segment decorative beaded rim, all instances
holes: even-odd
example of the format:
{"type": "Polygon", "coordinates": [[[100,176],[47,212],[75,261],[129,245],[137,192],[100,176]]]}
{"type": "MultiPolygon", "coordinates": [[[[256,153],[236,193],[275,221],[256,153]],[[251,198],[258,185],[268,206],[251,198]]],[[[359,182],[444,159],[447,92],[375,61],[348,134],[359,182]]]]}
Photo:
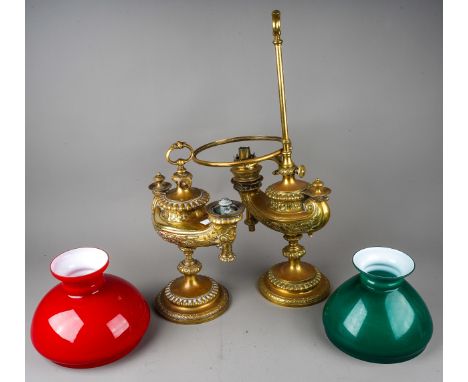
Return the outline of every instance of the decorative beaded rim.
{"type": "Polygon", "coordinates": [[[277,190],[272,186],[274,185],[270,185],[266,190],[265,192],[266,194],[269,198],[281,201],[301,201],[305,198],[304,197],[303,191],[307,189],[307,186],[302,189],[297,190],[293,191],[285,191],[277,190]]]}
{"type": "Polygon", "coordinates": [[[289,291],[298,292],[305,292],[315,287],[321,281],[322,275],[318,269],[314,267],[315,273],[314,277],[304,282],[302,281],[297,282],[287,281],[276,277],[271,269],[267,273],[267,277],[269,282],[276,287],[282,289],[289,291]]]}
{"type": "Polygon", "coordinates": [[[213,300],[218,296],[219,292],[219,285],[217,282],[210,278],[211,283],[211,287],[209,291],[204,294],[200,296],[189,298],[180,296],[172,292],[171,287],[174,281],[174,280],[169,283],[164,290],[164,294],[167,299],[175,305],[191,307],[199,306],[209,302],[213,300]]]}
{"type": "Polygon", "coordinates": [[[191,200],[183,201],[179,201],[170,199],[164,194],[160,194],[155,197],[155,202],[156,206],[164,210],[181,211],[190,211],[202,206],[206,205],[209,200],[210,196],[207,192],[201,189],[195,189],[200,191],[200,195],[191,200]]]}
{"type": "Polygon", "coordinates": [[[155,303],[156,311],[163,317],[170,321],[182,324],[196,324],[206,322],[215,319],[226,311],[229,305],[229,293],[221,284],[220,289],[220,299],[218,304],[211,310],[203,312],[193,313],[181,313],[175,312],[167,308],[162,300],[164,291],[162,291],[156,296],[155,303]]]}
{"type": "Polygon", "coordinates": [[[312,305],[319,302],[323,300],[328,296],[330,287],[328,279],[324,276],[322,279],[322,283],[324,283],[324,292],[320,294],[316,295],[304,296],[298,295],[296,296],[286,297],[275,294],[265,285],[265,281],[264,281],[267,275],[266,273],[259,278],[258,283],[258,287],[261,294],[268,300],[278,305],[289,307],[300,307],[312,305]]]}

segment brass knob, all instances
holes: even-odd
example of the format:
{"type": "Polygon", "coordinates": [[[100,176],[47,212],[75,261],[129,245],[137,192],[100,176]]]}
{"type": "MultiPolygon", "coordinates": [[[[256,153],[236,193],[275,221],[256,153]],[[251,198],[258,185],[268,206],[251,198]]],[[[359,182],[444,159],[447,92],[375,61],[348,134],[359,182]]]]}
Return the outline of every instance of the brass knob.
{"type": "Polygon", "coordinates": [[[305,165],[299,165],[296,172],[299,177],[302,178],[304,177],[306,173],[306,169],[305,165]]]}
{"type": "Polygon", "coordinates": [[[153,181],[154,182],[149,185],[149,189],[156,195],[158,193],[163,193],[167,192],[170,188],[171,187],[170,183],[165,181],[165,177],[159,172],[153,177],[153,181]]]}
{"type": "Polygon", "coordinates": [[[325,186],[323,182],[318,178],[314,180],[314,182],[310,185],[309,189],[304,191],[304,194],[316,200],[328,200],[328,197],[331,192],[331,189],[325,186]]]}
{"type": "Polygon", "coordinates": [[[164,182],[165,178],[165,176],[163,175],[159,172],[154,176],[153,181],[156,185],[162,184],[164,182]]]}

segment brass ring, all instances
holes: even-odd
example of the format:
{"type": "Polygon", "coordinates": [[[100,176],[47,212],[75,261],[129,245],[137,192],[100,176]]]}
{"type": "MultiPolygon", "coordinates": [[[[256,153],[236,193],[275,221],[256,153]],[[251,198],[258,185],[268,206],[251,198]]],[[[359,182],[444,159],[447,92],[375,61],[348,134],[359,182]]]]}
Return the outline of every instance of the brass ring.
{"type": "Polygon", "coordinates": [[[278,10],[274,10],[272,13],[272,22],[273,36],[277,37],[279,38],[281,34],[281,28],[280,15],[280,11],[278,10]]]}
{"type": "Polygon", "coordinates": [[[178,142],[173,143],[167,151],[165,157],[167,161],[171,164],[181,166],[193,159],[194,152],[193,148],[188,144],[186,142],[180,141],[176,141],[178,142]],[[188,158],[179,158],[175,161],[170,159],[170,153],[175,150],[179,150],[185,148],[187,148],[190,152],[190,154],[188,158]]]}
{"type": "Polygon", "coordinates": [[[227,162],[218,162],[202,160],[196,157],[198,154],[210,148],[226,144],[235,142],[250,141],[273,141],[282,142],[282,138],[275,136],[241,136],[239,137],[235,137],[217,140],[206,144],[199,147],[193,152],[193,160],[197,163],[201,165],[215,167],[230,167],[240,165],[244,165],[256,163],[271,159],[278,156],[282,154],[282,148],[268,154],[258,157],[254,158],[235,161],[227,162]]]}

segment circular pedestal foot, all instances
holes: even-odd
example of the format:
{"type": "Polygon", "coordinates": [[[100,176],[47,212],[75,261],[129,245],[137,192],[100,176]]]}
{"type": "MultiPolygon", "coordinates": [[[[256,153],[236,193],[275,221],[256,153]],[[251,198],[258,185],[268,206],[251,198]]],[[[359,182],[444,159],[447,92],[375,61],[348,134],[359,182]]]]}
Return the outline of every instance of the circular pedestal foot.
{"type": "Polygon", "coordinates": [[[170,321],[181,324],[198,324],[212,320],[224,313],[228,307],[229,303],[229,294],[225,287],[208,277],[197,275],[197,281],[205,283],[211,283],[211,287],[203,294],[185,296],[175,292],[178,288],[173,285],[181,282],[181,278],[174,280],[165,287],[155,298],[155,309],[158,314],[170,321]]]}
{"type": "Polygon", "coordinates": [[[258,285],[261,294],[268,300],[278,305],[290,307],[301,307],[315,304],[323,300],[329,295],[330,289],[330,285],[328,279],[315,267],[307,263],[302,262],[299,267],[294,267],[286,261],[275,265],[259,278],[258,285]]]}

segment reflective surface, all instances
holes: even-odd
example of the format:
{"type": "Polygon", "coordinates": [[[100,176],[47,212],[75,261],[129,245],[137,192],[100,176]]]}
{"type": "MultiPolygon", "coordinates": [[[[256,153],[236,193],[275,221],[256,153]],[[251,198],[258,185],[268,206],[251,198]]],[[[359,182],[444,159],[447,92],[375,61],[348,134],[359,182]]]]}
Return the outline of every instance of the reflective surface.
{"type": "Polygon", "coordinates": [[[98,273],[92,277],[98,277],[102,281],[98,289],[88,287],[95,282],[89,279],[77,289],[76,282],[73,294],[68,290],[66,281],[54,287],[48,292],[37,307],[31,326],[31,339],[37,350],[45,357],[64,366],[80,368],[99,366],[116,360],[131,351],[138,343],[144,334],[148,326],[150,317],[148,305],[136,288],[121,278],[111,275],[103,275],[98,273]]]}
{"type": "Polygon", "coordinates": [[[415,290],[403,277],[399,277],[387,272],[377,270],[368,273],[362,272],[346,281],[331,295],[324,308],[323,315],[323,321],[326,333],[329,338],[336,346],[349,355],[366,361],[382,363],[392,363],[405,361],[418,355],[424,350],[432,335],[433,327],[431,316],[424,302],[415,290]]]}
{"type": "Polygon", "coordinates": [[[281,233],[288,243],[281,252],[288,260],[273,266],[259,277],[258,288],[263,297],[276,304],[289,307],[303,307],[318,303],[325,299],[329,294],[330,286],[328,279],[318,268],[301,260],[306,253],[305,247],[299,243],[304,233],[311,235],[325,226],[330,218],[330,210],[328,201],[331,190],[317,177],[312,183],[296,179],[296,175],[301,178],[305,176],[305,165],[295,165],[292,156],[292,144],[289,137],[283,71],[282,48],[283,41],[281,36],[280,11],[274,10],[272,14],[273,43],[275,51],[280,115],[282,134],[281,138],[270,136],[247,136],[222,139],[208,143],[196,149],[193,154],[194,161],[202,165],[216,167],[230,167],[233,175],[232,182],[235,190],[239,192],[241,199],[247,210],[245,222],[251,232],[255,231],[255,225],[259,222],[271,229],[281,233]],[[233,162],[219,162],[201,160],[196,156],[207,149],[235,142],[260,141],[282,141],[282,149],[259,157],[252,153],[249,146],[240,146],[233,162]],[[270,159],[279,166],[272,174],[280,175],[283,179],[268,186],[265,191],[261,190],[263,177],[260,162],[270,159]]]}
{"type": "Polygon", "coordinates": [[[225,312],[229,304],[229,294],[225,287],[211,278],[199,274],[202,268],[202,263],[193,257],[194,251],[200,247],[215,246],[219,248],[219,260],[228,263],[236,259],[232,246],[237,234],[237,224],[242,218],[244,207],[241,203],[226,198],[207,204],[210,198],[207,191],[192,186],[192,174],[183,166],[192,159],[194,154],[193,148],[185,142],[178,141],[171,145],[166,153],[166,159],[170,163],[178,166],[172,177],[176,187],[171,189],[171,185],[161,173],[157,173],[149,187],[153,194],[152,215],[154,228],[161,238],[170,243],[176,244],[185,257],[176,267],[183,276],[169,282],[155,297],[155,308],[158,314],[170,321],[181,324],[199,324],[215,319],[225,312]],[[171,159],[171,152],[187,148],[189,155],[185,158],[171,159]]]}

